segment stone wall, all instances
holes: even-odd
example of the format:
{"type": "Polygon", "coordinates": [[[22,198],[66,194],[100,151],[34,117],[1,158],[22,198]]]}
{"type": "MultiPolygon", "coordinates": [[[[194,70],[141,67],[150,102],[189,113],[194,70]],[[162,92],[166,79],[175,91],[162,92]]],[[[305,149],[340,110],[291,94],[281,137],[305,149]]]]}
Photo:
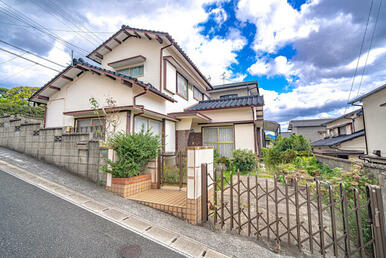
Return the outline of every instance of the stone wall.
{"type": "Polygon", "coordinates": [[[36,119],[24,117],[20,117],[16,118],[11,116],[0,117],[0,146],[5,147],[20,152],[66,169],[66,170],[95,182],[102,180],[105,181],[105,175],[100,171],[99,166],[103,150],[100,150],[98,141],[90,140],[89,134],[77,133],[64,133],[62,128],[42,128],[43,121],[36,119]]]}

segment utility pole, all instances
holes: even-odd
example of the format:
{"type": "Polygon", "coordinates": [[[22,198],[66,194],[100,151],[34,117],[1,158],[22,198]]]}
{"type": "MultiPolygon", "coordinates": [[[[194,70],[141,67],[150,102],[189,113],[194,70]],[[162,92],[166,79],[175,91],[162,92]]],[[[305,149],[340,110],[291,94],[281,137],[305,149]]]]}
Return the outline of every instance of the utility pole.
{"type": "Polygon", "coordinates": [[[224,72],[221,74],[221,78],[223,81],[223,86],[225,84],[226,74],[226,72],[224,72]]]}

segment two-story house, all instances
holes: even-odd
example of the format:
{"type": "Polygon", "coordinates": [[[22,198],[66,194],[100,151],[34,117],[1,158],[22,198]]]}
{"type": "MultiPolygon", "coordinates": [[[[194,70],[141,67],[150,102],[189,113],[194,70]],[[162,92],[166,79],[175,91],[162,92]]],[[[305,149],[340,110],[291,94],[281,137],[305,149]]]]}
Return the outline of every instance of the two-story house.
{"type": "Polygon", "coordinates": [[[321,132],[325,131],[325,127],[324,123],[328,122],[332,119],[307,119],[305,120],[293,120],[289,121],[288,130],[289,134],[303,135],[308,141],[312,142],[320,139],[324,137],[321,136],[321,132]]]}
{"type": "Polygon", "coordinates": [[[386,164],[386,84],[383,85],[361,96],[350,101],[349,104],[357,105],[362,106],[363,116],[364,121],[365,133],[366,154],[361,157],[371,162],[386,164]]]}
{"type": "Polygon", "coordinates": [[[187,145],[200,146],[214,146],[222,156],[231,156],[234,148],[250,149],[259,155],[263,136],[263,97],[259,95],[257,83],[253,86],[249,86],[251,91],[257,91],[257,94],[235,95],[217,99],[212,97],[220,90],[213,87],[207,79],[172,37],[168,33],[149,30],[138,29],[123,25],[117,32],[89,54],[88,58],[99,64],[99,66],[92,65],[81,59],[74,59],[71,64],[31,96],[30,101],[46,105],[44,124],[45,128],[54,127],[68,127],[75,131],[92,130],[96,127],[103,128],[106,120],[98,116],[90,105],[89,100],[94,97],[104,107],[106,98],[114,99],[114,110],[119,112],[117,130],[129,132],[139,132],[142,128],[149,129],[155,134],[161,136],[163,143],[163,152],[185,151],[187,145]]]}
{"type": "Polygon", "coordinates": [[[314,153],[338,157],[346,159],[350,158],[354,158],[358,159],[358,156],[366,152],[365,136],[363,117],[363,113],[361,109],[358,109],[351,112],[329,121],[323,124],[326,129],[322,135],[323,139],[312,142],[311,144],[314,153]]]}

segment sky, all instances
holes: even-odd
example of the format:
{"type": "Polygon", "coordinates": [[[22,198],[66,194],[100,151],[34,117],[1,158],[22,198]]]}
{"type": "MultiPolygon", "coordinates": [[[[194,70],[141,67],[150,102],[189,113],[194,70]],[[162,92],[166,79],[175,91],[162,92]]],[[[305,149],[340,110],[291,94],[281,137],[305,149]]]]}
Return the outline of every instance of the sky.
{"type": "Polygon", "coordinates": [[[257,80],[265,102],[264,119],[279,122],[285,132],[289,120],[337,117],[356,108],[346,104],[349,100],[386,83],[386,4],[378,0],[251,0],[226,1],[203,0],[189,1],[129,0],[58,1],[52,0],[0,0],[0,87],[30,86],[41,87],[61,70],[70,63],[71,57],[81,57],[90,62],[85,56],[119,29],[122,24],[134,27],[168,32],[182,47],[204,75],[209,78],[212,85],[238,81],[257,80]],[[14,48],[6,42],[55,62],[49,62],[14,48]],[[27,61],[23,57],[45,64],[55,70],[48,69],[27,61]],[[22,56],[16,57],[3,50],[15,52],[22,56]]]}

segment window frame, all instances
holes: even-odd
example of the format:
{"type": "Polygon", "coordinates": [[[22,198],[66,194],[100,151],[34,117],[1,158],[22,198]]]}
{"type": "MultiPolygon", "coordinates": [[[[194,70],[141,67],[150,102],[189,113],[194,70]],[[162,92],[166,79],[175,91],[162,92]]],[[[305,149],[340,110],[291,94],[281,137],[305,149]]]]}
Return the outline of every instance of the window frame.
{"type": "Polygon", "coordinates": [[[189,81],[181,74],[177,71],[176,72],[176,94],[182,98],[186,100],[190,99],[189,98],[189,81]],[[186,82],[186,97],[182,95],[179,91],[178,82],[179,82],[178,78],[179,76],[183,78],[186,82]]]}
{"type": "Polygon", "coordinates": [[[238,97],[238,95],[239,94],[236,93],[232,94],[220,95],[220,99],[224,99],[238,97]]]}
{"type": "MultiPolygon", "coordinates": [[[[103,124],[101,125],[103,128],[103,137],[101,138],[105,138],[106,130],[106,121],[105,117],[99,118],[101,117],[81,117],[77,118],[74,118],[74,131],[76,132],[78,129],[78,121],[81,120],[91,120],[90,123],[90,128],[93,128],[93,120],[103,120],[103,124]]],[[[93,133],[91,134],[95,133],[91,131],[87,133],[93,133]]]]}
{"type": "Polygon", "coordinates": [[[126,75],[134,78],[143,77],[144,75],[145,70],[144,69],[144,63],[139,63],[141,64],[134,64],[122,69],[117,70],[118,73],[122,73],[121,71],[133,69],[139,67],[143,66],[143,71],[141,75],[136,75],[124,74],[126,75]]]}
{"type": "Polygon", "coordinates": [[[204,94],[200,91],[198,90],[196,86],[193,85],[193,98],[198,101],[202,101],[204,98],[204,94]],[[201,100],[197,99],[195,96],[195,90],[198,91],[201,96],[201,100]]]}
{"type": "MultiPolygon", "coordinates": [[[[232,144],[233,146],[233,151],[235,148],[235,130],[234,125],[225,125],[221,126],[210,126],[202,127],[202,145],[205,146],[209,146],[204,144],[210,144],[217,145],[217,152],[221,155],[219,151],[219,145],[222,144],[232,144]],[[231,142],[220,142],[219,137],[220,139],[220,134],[219,132],[220,128],[231,128],[233,141],[231,142]],[[206,142],[205,139],[205,130],[210,128],[214,129],[217,129],[217,142],[206,142]]],[[[231,156],[232,158],[232,153],[231,156]]]]}
{"type": "Polygon", "coordinates": [[[163,128],[162,130],[163,123],[162,121],[151,118],[144,116],[135,116],[133,120],[133,133],[138,133],[140,132],[136,132],[135,121],[136,118],[140,118],[146,120],[147,125],[147,129],[151,128],[150,127],[150,121],[154,121],[159,123],[160,125],[160,135],[155,135],[161,137],[162,140],[163,134],[163,128]]]}

